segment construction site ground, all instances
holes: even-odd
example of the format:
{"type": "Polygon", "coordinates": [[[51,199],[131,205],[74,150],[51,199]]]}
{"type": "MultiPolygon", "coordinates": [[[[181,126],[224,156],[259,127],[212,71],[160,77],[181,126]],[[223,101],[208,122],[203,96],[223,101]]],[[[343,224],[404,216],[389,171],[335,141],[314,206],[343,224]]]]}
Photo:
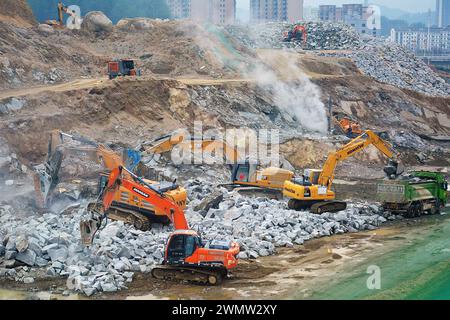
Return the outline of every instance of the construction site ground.
{"type": "MultiPolygon", "coordinates": [[[[358,120],[363,128],[388,133],[390,141],[396,143],[408,169],[439,170],[447,174],[450,163],[449,142],[421,139],[417,134],[428,137],[450,137],[450,97],[434,97],[388,85],[363,74],[352,61],[346,58],[323,57],[321,52],[247,48],[221,28],[201,26],[187,21],[154,21],[151,31],[124,30],[116,28],[108,35],[86,34],[78,31],[58,30],[50,34],[43,34],[29,17],[12,18],[0,15],[0,158],[15,156],[28,170],[13,170],[8,167],[0,173],[2,180],[14,180],[15,196],[7,194],[11,188],[0,185],[0,203],[12,203],[25,207],[32,195],[30,172],[35,164],[45,161],[50,130],[73,131],[97,141],[133,148],[179,128],[192,128],[195,121],[202,121],[204,129],[216,128],[222,130],[230,128],[278,129],[282,136],[280,153],[298,171],[308,168],[321,168],[329,153],[349,140],[343,136],[308,129],[291,112],[280,107],[274,90],[281,88],[294,95],[286,100],[305,97],[317,88],[321,104],[317,106],[325,110],[331,97],[333,110],[358,120]],[[143,77],[131,77],[108,80],[106,74],[106,62],[117,57],[131,57],[142,70],[143,77]],[[270,82],[275,82],[280,85],[274,88],[270,82]],[[269,73],[269,80],[263,79],[269,73]]],[[[138,299],[143,298],[196,299],[309,298],[318,286],[324,286],[333,274],[348,272],[355,265],[381,253],[400,248],[414,235],[414,230],[426,232],[440,222],[448,222],[447,216],[390,222],[379,230],[314,239],[294,248],[279,248],[276,255],[241,262],[233,273],[234,277],[219,287],[207,287],[156,281],[148,274],[137,273],[129,289],[110,294],[97,294],[93,299],[138,299]]],[[[337,167],[335,187],[339,199],[374,201],[375,182],[383,176],[382,168],[387,160],[372,147],[337,167]]],[[[48,278],[44,274],[31,285],[0,279],[0,297],[25,298],[86,298],[76,295],[63,296],[65,279],[48,278]]],[[[77,180],[82,174],[77,167],[64,177],[66,181],[77,180]]],[[[25,216],[35,212],[28,207],[16,214],[25,216]]],[[[302,108],[313,100],[298,99],[302,108]]],[[[180,184],[188,178],[178,176],[180,184]]]]}
{"type": "MultiPolygon", "coordinates": [[[[399,221],[388,224],[377,230],[329,237],[309,241],[301,246],[279,249],[277,255],[242,262],[233,272],[233,277],[218,287],[162,281],[153,279],[150,274],[136,273],[134,280],[129,286],[128,290],[114,293],[96,295],[90,299],[128,299],[132,300],[163,299],[230,299],[235,300],[258,299],[294,299],[329,298],[326,294],[327,290],[333,290],[333,286],[341,285],[348,291],[348,283],[359,277],[365,277],[367,267],[381,255],[389,256],[406,252],[415,246],[424,245],[423,239],[432,235],[436,237],[445,236],[445,231],[450,222],[448,216],[441,216],[399,221]]],[[[0,296],[4,299],[88,299],[84,296],[71,293],[65,295],[65,279],[43,278],[30,285],[4,280],[0,280],[0,296]]],[[[421,285],[420,281],[413,278],[414,284],[395,283],[385,296],[377,296],[380,300],[388,294],[392,297],[404,297],[414,290],[414,286],[421,285]]],[[[350,297],[357,292],[341,292],[343,298],[350,297]]],[[[422,275],[433,266],[427,266],[428,269],[422,269],[422,275]]]]}

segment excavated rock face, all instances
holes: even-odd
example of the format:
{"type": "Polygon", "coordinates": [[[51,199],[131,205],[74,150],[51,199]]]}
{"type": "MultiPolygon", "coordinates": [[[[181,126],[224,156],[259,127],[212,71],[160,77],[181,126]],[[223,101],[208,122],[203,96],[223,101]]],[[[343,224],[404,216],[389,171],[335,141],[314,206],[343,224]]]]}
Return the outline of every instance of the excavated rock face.
{"type": "Polygon", "coordinates": [[[30,26],[36,24],[36,21],[34,17],[31,9],[28,4],[26,0],[2,0],[0,3],[0,20],[4,20],[1,18],[5,18],[6,21],[20,26],[30,26]]]}
{"type": "Polygon", "coordinates": [[[113,28],[113,24],[112,22],[103,12],[99,11],[92,11],[87,14],[83,20],[83,22],[81,26],[81,29],[86,32],[104,33],[111,32],[113,28]]]}

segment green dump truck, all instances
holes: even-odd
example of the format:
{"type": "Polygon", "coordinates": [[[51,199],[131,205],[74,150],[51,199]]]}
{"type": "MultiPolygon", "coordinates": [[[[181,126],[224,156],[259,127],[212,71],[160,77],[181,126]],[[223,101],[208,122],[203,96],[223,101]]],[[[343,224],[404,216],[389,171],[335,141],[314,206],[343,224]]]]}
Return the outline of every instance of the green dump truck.
{"type": "Polygon", "coordinates": [[[448,183],[442,173],[421,171],[419,172],[412,172],[409,176],[396,180],[386,180],[380,181],[377,185],[377,200],[383,203],[383,207],[386,211],[390,211],[396,214],[402,214],[407,217],[416,217],[426,213],[433,214],[438,214],[448,201],[447,188],[448,190],[448,183]]]}

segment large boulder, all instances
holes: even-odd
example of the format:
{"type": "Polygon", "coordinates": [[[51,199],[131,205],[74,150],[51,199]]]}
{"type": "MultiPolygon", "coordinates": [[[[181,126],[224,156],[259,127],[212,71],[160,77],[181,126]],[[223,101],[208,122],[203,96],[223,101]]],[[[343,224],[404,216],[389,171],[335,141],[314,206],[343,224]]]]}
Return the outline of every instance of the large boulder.
{"type": "Polygon", "coordinates": [[[152,22],[152,19],[146,18],[127,18],[125,19],[121,19],[116,25],[118,29],[126,31],[132,31],[137,30],[135,31],[149,30],[153,28],[154,26],[152,22]]]}
{"type": "Polygon", "coordinates": [[[113,27],[113,23],[103,12],[99,11],[93,11],[88,13],[84,18],[81,27],[82,31],[98,33],[106,33],[112,31],[113,27]]]}
{"type": "Polygon", "coordinates": [[[45,35],[49,35],[54,33],[55,31],[53,27],[47,24],[39,24],[38,26],[38,30],[41,34],[45,35]]]}

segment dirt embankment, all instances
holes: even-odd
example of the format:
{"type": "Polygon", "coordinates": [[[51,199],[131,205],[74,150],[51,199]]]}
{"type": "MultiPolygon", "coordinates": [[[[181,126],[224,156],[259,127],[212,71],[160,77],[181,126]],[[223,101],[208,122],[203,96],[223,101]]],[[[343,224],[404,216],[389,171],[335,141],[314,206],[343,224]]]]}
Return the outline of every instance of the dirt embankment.
{"type": "Polygon", "coordinates": [[[34,17],[31,9],[28,4],[26,0],[2,0],[0,3],[0,21],[8,22],[17,26],[25,27],[29,27],[37,23],[34,17]]]}

